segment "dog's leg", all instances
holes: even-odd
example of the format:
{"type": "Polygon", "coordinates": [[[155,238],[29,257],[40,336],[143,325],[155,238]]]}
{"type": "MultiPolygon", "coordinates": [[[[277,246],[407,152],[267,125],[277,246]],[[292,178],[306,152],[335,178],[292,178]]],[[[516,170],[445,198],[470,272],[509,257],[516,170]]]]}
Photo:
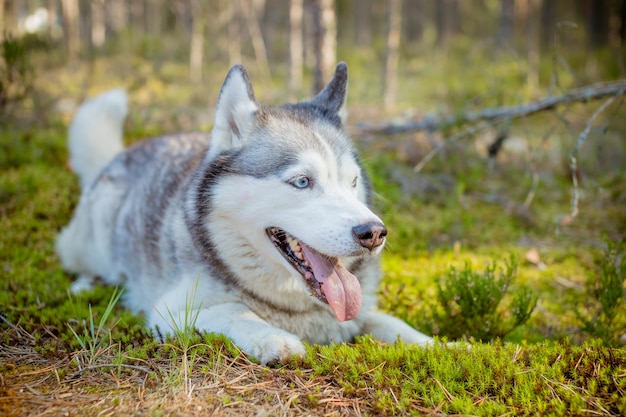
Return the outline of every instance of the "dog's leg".
{"type": "MultiPolygon", "coordinates": [[[[305,353],[305,349],[300,339],[295,335],[270,325],[249,309],[246,305],[239,303],[224,303],[207,308],[203,308],[191,314],[197,314],[194,327],[201,331],[224,334],[229,338],[246,353],[256,358],[260,363],[265,364],[285,361],[296,355],[302,357],[305,353]]],[[[162,330],[172,328],[171,319],[180,321],[173,315],[154,313],[150,322],[152,327],[158,327],[162,330]]],[[[178,328],[182,328],[180,323],[176,323],[178,328]]]]}
{"type": "Polygon", "coordinates": [[[56,244],[56,249],[66,270],[70,272],[79,274],[79,278],[71,284],[70,290],[74,295],[84,291],[90,290],[94,287],[95,275],[86,264],[88,256],[85,252],[85,248],[89,243],[88,231],[89,225],[83,212],[80,207],[69,225],[62,230],[57,239],[56,244]]]}
{"type": "Polygon", "coordinates": [[[95,285],[94,284],[95,279],[91,276],[87,275],[80,275],[70,286],[70,290],[72,294],[79,294],[83,292],[88,291],[93,289],[95,285]]]}
{"type": "Polygon", "coordinates": [[[434,339],[419,332],[401,320],[386,314],[378,312],[370,312],[366,318],[363,329],[363,334],[371,334],[373,338],[389,343],[393,343],[399,338],[406,343],[424,345],[431,344],[434,339]]]}

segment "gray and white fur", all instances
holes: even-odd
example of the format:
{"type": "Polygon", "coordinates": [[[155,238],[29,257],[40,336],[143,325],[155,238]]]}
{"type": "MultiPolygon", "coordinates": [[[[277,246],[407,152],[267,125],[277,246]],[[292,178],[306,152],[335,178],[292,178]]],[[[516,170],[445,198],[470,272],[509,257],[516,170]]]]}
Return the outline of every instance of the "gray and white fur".
{"type": "Polygon", "coordinates": [[[258,105],[246,72],[242,65],[231,68],[220,91],[213,132],[165,135],[122,149],[122,127],[126,112],[126,96],[122,90],[112,90],[81,105],[69,130],[70,162],[82,181],[82,195],[72,221],[59,235],[56,248],[66,269],[80,276],[71,287],[75,292],[89,287],[97,276],[110,285],[125,286],[124,303],[133,311],[146,313],[148,325],[165,333],[184,326],[185,314],[198,317],[195,323],[197,330],[225,334],[243,350],[263,363],[282,362],[294,355],[304,355],[303,341],[321,344],[347,342],[364,333],[386,342],[428,343],[432,340],[396,318],[377,311],[376,289],[380,278],[379,255],[385,243],[386,230],[381,220],[370,210],[371,187],[352,144],[344,129],[347,67],[340,62],[330,83],[313,100],[276,107],[258,105]]]}

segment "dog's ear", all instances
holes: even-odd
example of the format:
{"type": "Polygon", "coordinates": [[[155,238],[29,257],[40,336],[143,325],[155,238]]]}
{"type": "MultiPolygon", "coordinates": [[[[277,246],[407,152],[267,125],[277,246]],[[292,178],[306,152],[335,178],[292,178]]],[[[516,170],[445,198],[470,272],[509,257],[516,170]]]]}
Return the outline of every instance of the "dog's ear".
{"type": "Polygon", "coordinates": [[[222,86],[218,99],[214,126],[207,156],[210,161],[222,152],[228,149],[241,146],[244,142],[244,137],[251,127],[258,107],[251,84],[246,71],[242,65],[235,65],[230,70],[222,86]]]}
{"type": "Polygon", "coordinates": [[[347,117],[347,110],[345,104],[347,93],[347,87],[348,79],[347,66],[345,62],[340,62],[336,67],[334,75],[332,79],[310,102],[312,104],[339,116],[343,124],[345,124],[347,117]]]}

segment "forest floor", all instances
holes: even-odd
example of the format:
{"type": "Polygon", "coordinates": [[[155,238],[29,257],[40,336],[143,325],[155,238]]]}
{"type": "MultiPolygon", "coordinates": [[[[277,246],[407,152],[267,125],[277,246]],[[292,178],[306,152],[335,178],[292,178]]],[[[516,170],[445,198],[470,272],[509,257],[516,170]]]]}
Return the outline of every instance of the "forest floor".
{"type": "MultiPolygon", "coordinates": [[[[69,220],[79,197],[78,181],[67,166],[66,126],[79,100],[110,87],[123,86],[129,90],[132,105],[126,135],[129,142],[169,131],[211,128],[211,108],[226,70],[222,68],[200,88],[178,80],[185,77],[183,67],[133,58],[111,64],[112,59],[78,63],[53,63],[36,75],[35,94],[24,112],[0,127],[0,260],[4,278],[0,282],[0,414],[7,416],[40,415],[394,415],[427,414],[525,415],[533,414],[626,415],[626,313],[623,300],[609,313],[600,294],[607,268],[622,269],[626,228],[625,120],[618,117],[599,122],[589,136],[580,160],[578,213],[572,213],[572,180],[567,161],[576,137],[595,107],[577,106],[568,109],[566,124],[553,115],[541,115],[511,124],[508,145],[494,158],[487,158],[485,148],[499,134],[499,125],[450,145],[417,174],[412,167],[450,132],[388,136],[361,132],[361,124],[393,117],[399,122],[423,115],[435,87],[426,85],[423,97],[410,101],[414,105],[384,114],[374,103],[367,73],[359,66],[351,67],[351,101],[349,126],[377,191],[375,206],[390,229],[389,244],[383,256],[384,279],[379,290],[382,310],[402,318],[420,330],[442,338],[428,350],[399,343],[384,345],[365,337],[349,345],[307,346],[307,356],[282,366],[262,367],[221,336],[193,334],[158,344],[131,313],[112,301],[114,289],[102,288],[77,296],[67,292],[73,277],[63,272],[54,250],[55,235],[69,220]],[[515,297],[522,288],[530,290],[538,303],[524,324],[475,333],[468,322],[448,319],[456,314],[441,303],[441,283],[466,267],[484,277],[493,265],[495,280],[504,275],[508,259],[515,259],[514,279],[491,317],[511,324],[515,297]],[[461,333],[459,345],[441,343],[461,333]]],[[[284,85],[275,81],[256,83],[258,100],[272,105],[284,101],[284,85]]]]}

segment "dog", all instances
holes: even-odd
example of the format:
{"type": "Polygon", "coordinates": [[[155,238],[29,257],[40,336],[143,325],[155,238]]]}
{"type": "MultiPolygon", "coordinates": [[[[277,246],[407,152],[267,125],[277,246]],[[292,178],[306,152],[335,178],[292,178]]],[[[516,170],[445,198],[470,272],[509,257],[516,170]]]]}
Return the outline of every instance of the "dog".
{"type": "Polygon", "coordinates": [[[399,339],[407,343],[425,345],[433,340],[398,319],[377,310],[376,291],[380,276],[379,256],[385,244],[387,231],[381,219],[371,210],[372,186],[344,127],[346,115],[347,64],[339,63],[331,81],[311,100],[276,107],[258,105],[245,69],[240,64],[231,68],[220,90],[212,132],[172,134],[150,139],[124,149],[122,138],[128,103],[124,90],[112,90],[82,104],[69,127],[70,164],[80,177],[82,194],[71,221],[58,236],[57,251],[66,270],[80,277],[71,285],[74,292],[90,288],[95,278],[125,289],[124,302],[133,312],[145,312],[148,327],[167,333],[192,325],[199,331],[222,333],[262,364],[281,363],[305,354],[304,342],[319,344],[350,342],[363,333],[390,344],[399,339]]]}

